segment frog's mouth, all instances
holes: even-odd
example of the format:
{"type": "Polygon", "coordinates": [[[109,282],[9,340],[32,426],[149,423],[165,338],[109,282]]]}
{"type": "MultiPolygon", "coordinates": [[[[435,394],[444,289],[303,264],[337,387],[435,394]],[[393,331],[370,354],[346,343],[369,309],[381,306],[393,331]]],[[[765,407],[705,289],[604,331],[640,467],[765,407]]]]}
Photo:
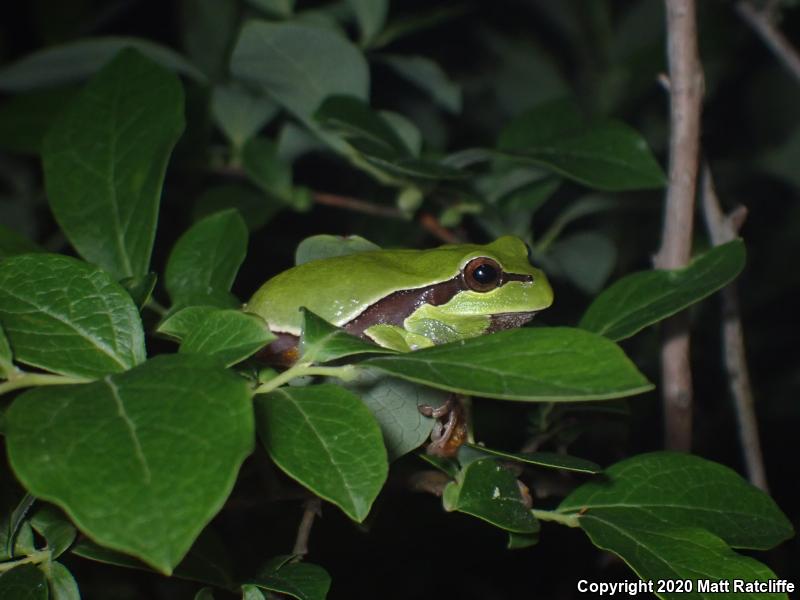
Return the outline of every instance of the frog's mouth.
{"type": "Polygon", "coordinates": [[[539,311],[532,311],[528,312],[512,312],[495,314],[490,316],[490,324],[487,332],[491,333],[507,329],[511,329],[520,327],[532,320],[539,311]]]}

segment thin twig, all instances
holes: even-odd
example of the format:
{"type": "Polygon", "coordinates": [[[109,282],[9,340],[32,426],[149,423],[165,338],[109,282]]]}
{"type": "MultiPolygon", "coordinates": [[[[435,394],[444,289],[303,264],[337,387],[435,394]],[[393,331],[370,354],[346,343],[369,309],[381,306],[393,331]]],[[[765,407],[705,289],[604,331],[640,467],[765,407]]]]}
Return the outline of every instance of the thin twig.
{"type": "Polygon", "coordinates": [[[736,5],[736,9],[741,18],[750,26],[786,68],[796,80],[800,81],[800,54],[776,25],[774,17],[775,8],[772,2],[762,10],[757,9],[752,3],[746,0],[740,0],[736,5]]]}
{"type": "Polygon", "coordinates": [[[452,244],[456,244],[462,241],[458,235],[443,226],[433,214],[423,212],[419,216],[419,224],[429,233],[444,243],[452,244]]]}
{"type": "Polygon", "coordinates": [[[315,517],[321,515],[321,502],[319,498],[314,497],[307,500],[304,504],[304,511],[298,530],[292,553],[294,555],[300,557],[305,556],[308,552],[308,544],[312,527],[315,517]]]}
{"type": "MultiPolygon", "coordinates": [[[[671,132],[669,158],[669,183],[666,195],[665,214],[661,246],[654,260],[656,268],[673,269],[685,266],[690,259],[699,147],[700,115],[703,87],[703,75],[698,52],[695,1],[691,0],[666,0],[671,132]]],[[[692,387],[689,357],[689,333],[687,313],[681,313],[665,321],[663,330],[664,336],[661,359],[665,422],[665,446],[672,449],[689,450],[691,442],[692,387]]]]}
{"type": "MultiPolygon", "coordinates": [[[[760,441],[754,401],[746,355],[743,330],[740,313],[738,295],[735,284],[731,283],[722,290],[724,358],[739,429],[739,436],[749,482],[767,492],[768,487],[760,441]]],[[[705,164],[702,174],[702,198],[703,212],[707,228],[714,245],[719,245],[736,238],[746,215],[746,209],[742,205],[726,216],[722,211],[709,167],[705,164]]]]}
{"type": "Polygon", "coordinates": [[[447,475],[439,471],[430,470],[426,470],[415,473],[408,478],[407,484],[411,491],[418,492],[429,493],[441,497],[445,487],[451,480],[447,475]]]}
{"type": "Polygon", "coordinates": [[[350,197],[322,192],[312,192],[312,198],[318,204],[330,206],[371,215],[405,220],[407,218],[402,211],[394,207],[381,205],[350,197]]]}

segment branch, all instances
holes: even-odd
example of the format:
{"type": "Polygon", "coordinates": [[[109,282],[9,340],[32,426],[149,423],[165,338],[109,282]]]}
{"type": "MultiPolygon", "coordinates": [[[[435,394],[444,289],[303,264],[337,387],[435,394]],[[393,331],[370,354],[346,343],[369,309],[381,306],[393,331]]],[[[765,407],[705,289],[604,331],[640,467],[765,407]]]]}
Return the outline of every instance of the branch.
{"type": "MultiPolygon", "coordinates": [[[[743,329],[740,314],[738,296],[735,284],[731,283],[722,289],[724,359],[739,429],[739,435],[749,482],[767,492],[768,488],[760,441],[754,400],[746,357],[743,329]]],[[[746,209],[740,206],[726,216],[721,209],[709,166],[705,164],[702,175],[702,195],[703,213],[708,231],[714,245],[720,245],[733,239],[737,236],[746,216],[746,209]]]]}
{"type": "Polygon", "coordinates": [[[326,205],[371,215],[406,220],[407,218],[400,210],[394,207],[381,205],[350,197],[321,192],[312,192],[312,198],[318,204],[326,205]]]}
{"type": "Polygon", "coordinates": [[[321,516],[321,500],[316,497],[308,499],[305,503],[303,515],[298,530],[292,554],[298,557],[302,557],[308,554],[308,543],[315,516],[321,516]]]}
{"type": "Polygon", "coordinates": [[[773,3],[768,3],[764,9],[759,10],[750,2],[746,0],[740,0],[736,5],[736,9],[741,18],[749,25],[796,80],[800,81],[800,55],[797,50],[775,24],[773,3]]]}
{"type": "MultiPolygon", "coordinates": [[[[665,217],[660,248],[654,259],[656,268],[675,269],[687,265],[691,254],[694,203],[698,164],[701,100],[703,91],[703,75],[698,53],[695,2],[691,0],[666,0],[671,132],[669,155],[669,183],[666,195],[665,217]]],[[[665,421],[665,446],[671,449],[688,450],[691,442],[692,385],[689,358],[689,332],[687,314],[683,312],[665,321],[663,330],[664,338],[661,358],[665,421]]]]}

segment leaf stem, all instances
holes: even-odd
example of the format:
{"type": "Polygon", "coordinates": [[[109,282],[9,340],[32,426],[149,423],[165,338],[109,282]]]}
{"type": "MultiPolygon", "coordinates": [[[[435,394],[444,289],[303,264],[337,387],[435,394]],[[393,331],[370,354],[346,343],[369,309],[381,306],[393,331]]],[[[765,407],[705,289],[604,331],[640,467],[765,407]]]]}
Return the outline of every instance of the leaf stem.
{"type": "Polygon", "coordinates": [[[144,306],[157,314],[162,317],[166,315],[168,311],[166,308],[153,298],[149,298],[144,306]]]}
{"type": "Polygon", "coordinates": [[[91,381],[90,379],[51,374],[31,373],[20,371],[10,375],[7,381],[0,383],[0,395],[21,388],[52,385],[62,385],[87,383],[91,381]]]}
{"type": "Polygon", "coordinates": [[[350,381],[356,378],[357,372],[355,365],[346,365],[338,367],[332,367],[314,366],[308,363],[298,363],[266,382],[261,384],[255,389],[254,394],[264,394],[270,392],[295,378],[306,376],[323,376],[336,377],[345,381],[350,381]]]}
{"type": "Polygon", "coordinates": [[[533,516],[542,521],[546,521],[555,522],[565,526],[575,528],[579,527],[579,516],[576,514],[565,514],[551,511],[535,509],[531,509],[533,516]]]}
{"type": "Polygon", "coordinates": [[[36,551],[22,559],[0,563],[0,573],[3,573],[23,564],[39,564],[50,560],[51,556],[51,551],[47,549],[44,550],[36,551]]]}

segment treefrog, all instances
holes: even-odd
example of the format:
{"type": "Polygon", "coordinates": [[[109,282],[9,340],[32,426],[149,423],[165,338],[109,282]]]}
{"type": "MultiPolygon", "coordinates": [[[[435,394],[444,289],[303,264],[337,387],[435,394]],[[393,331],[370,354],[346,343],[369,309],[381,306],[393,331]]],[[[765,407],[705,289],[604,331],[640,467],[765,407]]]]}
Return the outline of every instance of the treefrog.
{"type": "Polygon", "coordinates": [[[280,366],[290,366],[297,358],[297,347],[302,324],[301,307],[305,307],[331,323],[354,335],[369,339],[381,346],[403,352],[477,336],[523,325],[552,303],[553,293],[545,274],[530,263],[527,245],[518,238],[506,235],[487,245],[453,244],[427,250],[375,250],[310,261],[276,275],[261,286],[242,309],[262,317],[278,337],[262,355],[267,361],[280,366]]]}
{"type": "MultiPolygon", "coordinates": [[[[526,324],[539,311],[552,305],[553,293],[545,274],[530,263],[528,246],[518,238],[506,235],[487,245],[455,244],[428,250],[372,250],[310,261],[280,273],[262,285],[242,309],[262,317],[278,337],[259,356],[275,366],[289,366],[297,360],[302,321],[301,307],[305,307],[331,323],[354,335],[369,339],[381,346],[403,352],[473,337],[526,324]]],[[[458,398],[452,396],[442,407],[419,407],[422,413],[441,420],[434,428],[427,452],[444,456],[453,456],[467,437],[463,406],[458,398]]]]}

